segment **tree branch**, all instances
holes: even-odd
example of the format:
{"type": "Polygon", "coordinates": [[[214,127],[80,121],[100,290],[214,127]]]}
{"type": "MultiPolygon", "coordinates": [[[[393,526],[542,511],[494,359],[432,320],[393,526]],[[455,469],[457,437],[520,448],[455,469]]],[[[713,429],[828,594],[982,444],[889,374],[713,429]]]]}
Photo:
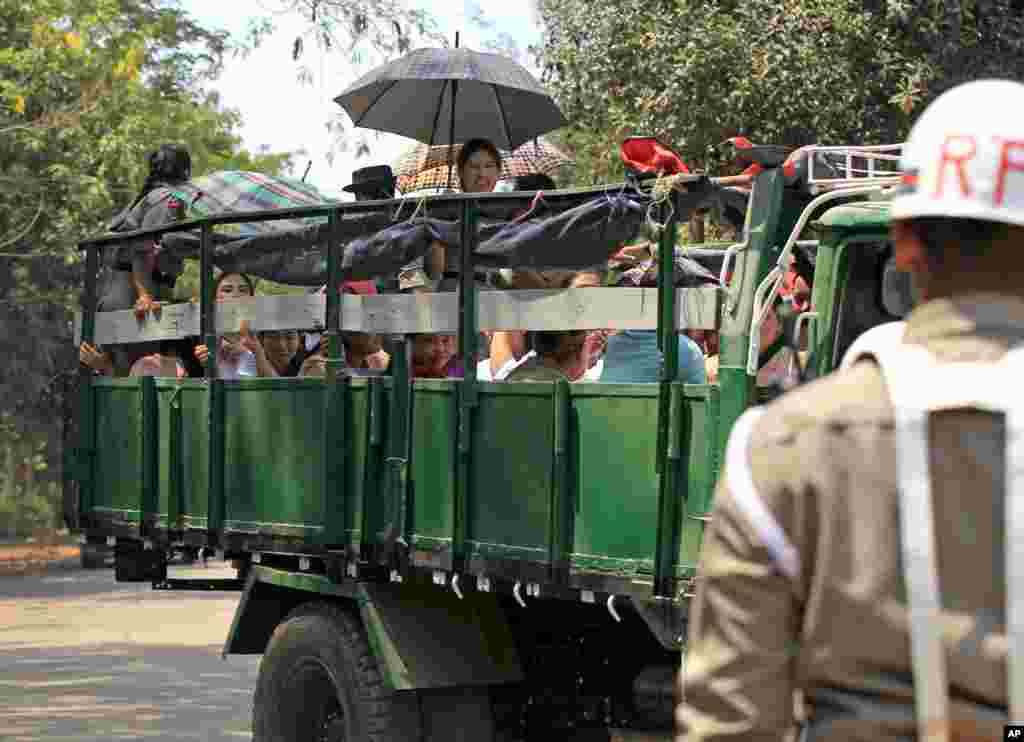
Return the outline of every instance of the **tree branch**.
{"type": "MultiPolygon", "coordinates": [[[[35,214],[23,230],[7,241],[0,243],[0,248],[5,248],[16,243],[28,233],[36,223],[43,212],[45,205],[45,195],[41,195],[39,206],[35,214]]],[[[3,256],[8,257],[8,255],[3,256]]]]}

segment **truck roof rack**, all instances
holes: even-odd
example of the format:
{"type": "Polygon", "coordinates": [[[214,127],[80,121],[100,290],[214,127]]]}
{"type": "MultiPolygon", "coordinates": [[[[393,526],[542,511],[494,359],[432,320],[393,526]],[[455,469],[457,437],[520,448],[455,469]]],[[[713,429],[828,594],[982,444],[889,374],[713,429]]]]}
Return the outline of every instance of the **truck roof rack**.
{"type": "Polygon", "coordinates": [[[903,174],[900,165],[903,143],[898,144],[876,145],[810,146],[805,148],[807,160],[807,184],[812,194],[817,194],[832,190],[875,185],[897,185],[903,174]]]}

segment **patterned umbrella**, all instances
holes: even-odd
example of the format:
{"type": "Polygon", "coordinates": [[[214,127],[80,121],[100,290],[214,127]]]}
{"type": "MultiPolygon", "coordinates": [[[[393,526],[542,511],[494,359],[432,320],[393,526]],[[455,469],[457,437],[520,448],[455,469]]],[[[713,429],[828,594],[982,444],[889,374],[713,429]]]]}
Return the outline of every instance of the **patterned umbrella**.
{"type": "MultiPolygon", "coordinates": [[[[419,142],[408,149],[394,162],[393,169],[402,193],[411,193],[422,189],[444,188],[448,182],[449,147],[445,145],[430,147],[419,142]]],[[[525,143],[513,152],[502,151],[502,170],[499,180],[508,180],[525,175],[542,174],[555,178],[565,170],[575,164],[570,157],[545,140],[541,138],[525,143]]],[[[462,145],[455,145],[450,156],[453,163],[458,156],[462,145]]],[[[458,191],[457,176],[451,186],[458,191]]]]}
{"type": "MultiPolygon", "coordinates": [[[[195,218],[237,212],[280,209],[336,203],[334,199],[328,198],[311,185],[291,178],[244,171],[218,171],[172,187],[171,191],[187,205],[187,218],[195,218]]],[[[302,218],[220,226],[216,231],[244,237],[251,237],[281,230],[300,228],[326,221],[326,217],[302,218]]]]}

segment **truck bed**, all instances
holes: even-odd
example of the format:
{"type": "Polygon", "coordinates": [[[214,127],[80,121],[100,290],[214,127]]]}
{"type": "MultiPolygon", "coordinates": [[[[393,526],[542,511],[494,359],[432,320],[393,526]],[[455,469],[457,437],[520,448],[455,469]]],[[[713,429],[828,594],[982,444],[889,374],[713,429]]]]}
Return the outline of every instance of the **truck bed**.
{"type": "Polygon", "coordinates": [[[478,383],[467,430],[459,431],[461,380],[417,380],[412,384],[408,462],[391,438],[399,428],[391,378],[345,379],[332,385],[321,379],[176,380],[140,377],[94,381],[87,392],[92,421],[79,456],[83,523],[90,535],[144,541],[157,546],[185,542],[266,561],[276,555],[331,557],[345,569],[374,564],[393,570],[437,570],[565,588],[649,597],[656,575],[677,589],[692,576],[719,466],[718,388],[711,385],[666,385],[668,414],[659,419],[660,384],[614,384],[478,383]],[[669,438],[659,447],[659,433],[669,438]]]}

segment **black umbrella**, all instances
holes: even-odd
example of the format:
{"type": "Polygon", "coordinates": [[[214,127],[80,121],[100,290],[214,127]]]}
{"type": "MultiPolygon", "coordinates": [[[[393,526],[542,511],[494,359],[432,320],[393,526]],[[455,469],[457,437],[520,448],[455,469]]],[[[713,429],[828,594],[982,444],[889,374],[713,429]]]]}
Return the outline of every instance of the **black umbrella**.
{"type": "Polygon", "coordinates": [[[455,49],[419,49],[369,72],[334,99],[350,116],[355,126],[398,134],[431,145],[459,144],[478,137],[489,139],[500,149],[511,151],[533,138],[566,125],[567,121],[551,97],[527,70],[510,58],[459,48],[457,40],[455,49]]]}

